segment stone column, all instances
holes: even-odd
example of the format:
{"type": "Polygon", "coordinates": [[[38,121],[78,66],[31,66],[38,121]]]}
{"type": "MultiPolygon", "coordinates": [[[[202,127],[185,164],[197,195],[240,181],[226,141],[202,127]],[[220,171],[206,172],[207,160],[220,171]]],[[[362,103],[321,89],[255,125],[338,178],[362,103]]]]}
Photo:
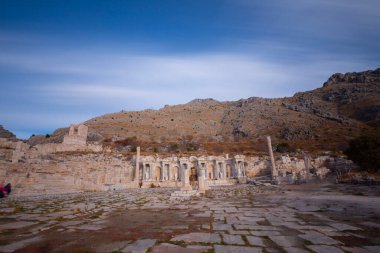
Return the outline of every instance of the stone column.
{"type": "Polygon", "coordinates": [[[205,193],[208,188],[206,185],[205,179],[204,174],[205,176],[205,170],[204,168],[200,168],[199,172],[198,183],[199,187],[198,188],[198,192],[201,193],[205,193]]]}
{"type": "Polygon", "coordinates": [[[278,173],[276,168],[273,152],[272,147],[271,140],[270,136],[267,136],[267,139],[268,149],[271,161],[271,172],[272,180],[274,180],[278,177],[278,173]]]}
{"type": "Polygon", "coordinates": [[[156,168],[154,168],[152,163],[148,164],[150,165],[150,169],[149,173],[150,171],[149,175],[149,179],[152,180],[154,179],[154,169],[156,168]]]}
{"type": "Polygon", "coordinates": [[[245,168],[244,161],[242,161],[240,165],[241,171],[241,176],[244,177],[245,177],[245,168]]]}
{"type": "Polygon", "coordinates": [[[137,151],[136,158],[135,174],[135,181],[139,181],[140,177],[139,173],[140,171],[139,172],[140,156],[140,147],[137,147],[136,150],[137,151]]]}
{"type": "Polygon", "coordinates": [[[160,180],[163,181],[164,181],[165,171],[165,166],[164,162],[161,162],[160,180]]]}
{"type": "Polygon", "coordinates": [[[226,179],[227,178],[226,173],[227,167],[226,169],[226,164],[224,163],[222,163],[223,175],[223,179],[226,179]]]}
{"type": "Polygon", "coordinates": [[[143,165],[143,170],[142,174],[143,172],[142,179],[144,181],[146,181],[146,166],[144,162],[143,165]]]}
{"type": "Polygon", "coordinates": [[[310,161],[309,157],[305,155],[304,157],[305,171],[306,175],[304,176],[307,178],[305,178],[307,182],[309,180],[310,172],[310,166],[309,168],[310,161]]]}
{"type": "Polygon", "coordinates": [[[182,168],[180,163],[177,163],[178,171],[178,181],[182,181],[182,168]]]}
{"type": "Polygon", "coordinates": [[[238,171],[238,177],[242,177],[243,175],[241,162],[240,161],[237,163],[238,171]]]}
{"type": "Polygon", "coordinates": [[[171,180],[171,176],[172,178],[171,173],[171,163],[169,163],[168,165],[167,163],[168,169],[168,174],[167,177],[168,175],[168,180],[171,180]]]}
{"type": "Polygon", "coordinates": [[[189,170],[190,170],[188,165],[187,163],[185,164],[181,164],[181,168],[182,172],[181,171],[182,177],[182,186],[181,190],[184,191],[188,190],[192,190],[192,188],[190,184],[189,175],[189,170]]]}

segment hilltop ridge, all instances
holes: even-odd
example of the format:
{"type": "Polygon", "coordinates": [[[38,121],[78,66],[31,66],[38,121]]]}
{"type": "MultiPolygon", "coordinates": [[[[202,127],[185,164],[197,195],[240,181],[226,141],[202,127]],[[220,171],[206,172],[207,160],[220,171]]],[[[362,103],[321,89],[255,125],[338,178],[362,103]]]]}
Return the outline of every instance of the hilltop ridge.
{"type": "MultiPolygon", "coordinates": [[[[309,91],[297,93],[291,97],[270,99],[266,98],[254,97],[232,101],[221,102],[211,98],[203,99],[195,99],[185,104],[166,106],[158,110],[124,111],[104,115],[90,119],[84,123],[89,127],[89,136],[88,141],[100,141],[107,145],[117,142],[127,146],[140,145],[150,150],[167,151],[183,151],[195,149],[200,149],[221,152],[253,150],[258,150],[266,148],[262,145],[265,135],[271,135],[275,143],[286,143],[295,148],[322,150],[331,149],[345,149],[349,140],[365,132],[372,134],[379,132],[380,120],[380,69],[342,74],[338,73],[334,74],[319,88],[309,91]]],[[[58,130],[48,138],[33,137],[27,141],[33,145],[40,143],[53,142],[60,142],[63,135],[68,132],[66,127],[58,130]]]]}

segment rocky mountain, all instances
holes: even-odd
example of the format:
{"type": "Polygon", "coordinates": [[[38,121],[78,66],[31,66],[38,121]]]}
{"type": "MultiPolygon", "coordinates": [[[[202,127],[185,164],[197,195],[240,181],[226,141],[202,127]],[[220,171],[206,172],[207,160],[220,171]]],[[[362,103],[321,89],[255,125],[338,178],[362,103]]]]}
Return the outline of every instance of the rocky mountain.
{"type": "MultiPolygon", "coordinates": [[[[147,150],[156,151],[182,151],[205,150],[215,152],[229,152],[265,149],[264,136],[271,135],[275,144],[285,143],[288,147],[313,150],[344,149],[350,139],[363,133],[378,134],[380,125],[380,68],[375,70],[356,73],[334,74],[324,83],[322,87],[311,91],[297,93],[292,97],[271,99],[254,97],[230,102],[221,102],[211,99],[196,99],[186,104],[167,106],[158,110],[124,111],[105,115],[88,120],[84,123],[90,127],[90,141],[102,141],[106,145],[117,147],[140,145],[147,150]]],[[[59,128],[50,138],[56,141],[68,130],[59,128]]]]}
{"type": "Polygon", "coordinates": [[[9,140],[16,141],[17,139],[15,135],[11,132],[7,130],[1,125],[0,126],[0,138],[4,138],[9,140]]]}

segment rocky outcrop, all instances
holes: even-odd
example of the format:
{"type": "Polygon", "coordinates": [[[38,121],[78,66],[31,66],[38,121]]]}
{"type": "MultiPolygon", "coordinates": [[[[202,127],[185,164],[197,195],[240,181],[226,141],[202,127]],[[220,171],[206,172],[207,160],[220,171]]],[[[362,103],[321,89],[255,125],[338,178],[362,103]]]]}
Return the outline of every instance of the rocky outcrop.
{"type": "Polygon", "coordinates": [[[340,73],[333,74],[323,85],[323,87],[324,87],[335,84],[344,83],[358,83],[356,84],[365,83],[372,83],[379,82],[380,80],[380,68],[377,69],[372,71],[373,70],[362,72],[356,72],[348,73],[344,74],[340,73]]]}
{"type": "Polygon", "coordinates": [[[315,135],[312,130],[306,127],[301,127],[293,128],[287,127],[283,129],[282,129],[280,134],[281,138],[285,139],[286,140],[310,140],[315,138],[315,135]]]}
{"type": "Polygon", "coordinates": [[[17,140],[17,137],[11,132],[7,130],[1,125],[0,126],[0,138],[2,138],[15,141],[17,140]]]}

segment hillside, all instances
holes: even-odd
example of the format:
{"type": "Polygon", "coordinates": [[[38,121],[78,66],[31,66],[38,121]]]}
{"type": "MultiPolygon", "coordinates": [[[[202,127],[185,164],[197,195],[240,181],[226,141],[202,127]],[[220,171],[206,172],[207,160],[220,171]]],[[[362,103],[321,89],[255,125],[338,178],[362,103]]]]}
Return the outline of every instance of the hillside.
{"type": "MultiPolygon", "coordinates": [[[[120,148],[141,144],[146,150],[166,152],[201,150],[213,152],[256,151],[265,149],[264,137],[271,134],[275,144],[286,143],[292,148],[302,148],[308,150],[321,150],[344,149],[350,139],[359,135],[364,132],[371,134],[377,134],[380,126],[380,69],[356,73],[334,74],[324,83],[322,87],[311,91],[296,93],[293,97],[270,99],[253,97],[232,102],[221,102],[211,99],[196,99],[186,104],[170,106],[157,110],[125,111],[100,116],[84,122],[90,127],[90,141],[97,141],[101,140],[107,145],[120,148]]],[[[60,129],[49,138],[43,142],[59,141],[67,129],[60,129]]]]}

